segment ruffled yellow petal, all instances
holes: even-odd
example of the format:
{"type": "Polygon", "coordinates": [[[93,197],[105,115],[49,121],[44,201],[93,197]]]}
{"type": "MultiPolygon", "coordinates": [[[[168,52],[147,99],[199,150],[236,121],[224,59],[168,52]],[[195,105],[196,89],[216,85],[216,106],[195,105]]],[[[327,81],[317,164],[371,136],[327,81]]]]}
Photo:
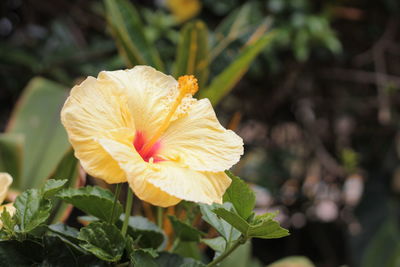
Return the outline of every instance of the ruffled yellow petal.
{"type": "MultiPolygon", "coordinates": [[[[168,193],[171,195],[184,200],[209,204],[216,203],[222,203],[222,197],[226,189],[230,186],[231,180],[224,172],[201,172],[178,166],[179,165],[169,162],[160,162],[151,166],[144,175],[146,180],[150,183],[168,193]]],[[[131,182],[129,175],[127,180],[131,182]]]]}
{"type": "Polygon", "coordinates": [[[13,181],[12,177],[7,173],[0,173],[0,205],[4,201],[7,195],[8,190],[13,181]]]}
{"type": "Polygon", "coordinates": [[[126,96],[125,91],[112,81],[98,80],[92,77],[88,77],[85,81],[72,89],[69,97],[64,105],[61,114],[61,120],[68,133],[69,139],[74,148],[76,157],[80,160],[82,166],[92,176],[103,179],[109,183],[117,183],[126,181],[125,174],[118,164],[96,141],[96,139],[103,138],[111,138],[126,143],[132,143],[135,132],[134,121],[129,109],[126,96]]]}
{"type": "Polygon", "coordinates": [[[142,132],[148,136],[159,127],[168,112],[169,104],[170,99],[174,93],[178,91],[177,86],[177,81],[172,77],[164,74],[151,67],[145,66],[137,66],[132,69],[100,73],[99,79],[117,84],[119,87],[124,89],[130,110],[135,122],[135,126],[137,130],[142,132]]]}
{"type": "Polygon", "coordinates": [[[145,174],[149,173],[149,166],[152,165],[144,161],[132,146],[128,146],[109,139],[99,139],[98,141],[104,148],[119,164],[122,169],[124,169],[128,178],[129,185],[138,198],[157,206],[166,207],[174,205],[180,202],[180,199],[169,194],[157,187],[147,181],[147,177],[145,174]]]}
{"type": "Polygon", "coordinates": [[[182,200],[164,191],[150,183],[143,177],[135,177],[131,177],[129,184],[132,189],[137,197],[142,200],[152,204],[153,205],[163,207],[167,207],[172,206],[177,204],[182,200]]]}
{"type": "Polygon", "coordinates": [[[163,148],[160,154],[163,157],[183,164],[194,170],[203,171],[220,172],[228,169],[238,162],[243,152],[243,140],[231,130],[227,130],[221,126],[208,99],[202,99],[193,104],[187,115],[172,122],[161,138],[163,148]]]}
{"type": "Polygon", "coordinates": [[[230,178],[223,172],[200,172],[179,166],[171,162],[148,163],[143,161],[139,154],[132,148],[123,144],[107,139],[102,139],[98,142],[109,152],[125,171],[127,176],[128,181],[132,189],[139,198],[154,205],[165,207],[177,204],[181,199],[209,204],[222,202],[222,197],[225,191],[229,186],[231,182],[230,178]]]}

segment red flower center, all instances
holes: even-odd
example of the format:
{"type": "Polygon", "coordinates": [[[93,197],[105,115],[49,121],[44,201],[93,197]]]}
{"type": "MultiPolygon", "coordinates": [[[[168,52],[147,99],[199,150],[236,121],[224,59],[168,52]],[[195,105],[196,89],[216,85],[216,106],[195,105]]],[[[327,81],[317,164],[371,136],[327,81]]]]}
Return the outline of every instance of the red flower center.
{"type": "Polygon", "coordinates": [[[137,131],[134,138],[133,144],[136,150],[140,155],[144,161],[149,162],[152,158],[152,162],[156,163],[162,161],[164,160],[156,155],[159,151],[161,147],[161,145],[160,141],[155,142],[150,148],[145,150],[144,148],[147,141],[146,137],[145,136],[142,132],[138,131],[137,131]]]}

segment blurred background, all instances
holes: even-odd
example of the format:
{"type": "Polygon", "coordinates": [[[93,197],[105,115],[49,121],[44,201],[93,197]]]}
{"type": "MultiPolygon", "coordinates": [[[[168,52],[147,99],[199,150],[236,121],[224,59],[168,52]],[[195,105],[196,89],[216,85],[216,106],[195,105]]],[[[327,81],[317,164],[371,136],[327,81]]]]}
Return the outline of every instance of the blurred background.
{"type": "Polygon", "coordinates": [[[265,265],[287,256],[305,255],[317,266],[400,266],[400,230],[399,226],[400,184],[400,134],[399,130],[400,102],[400,2],[396,0],[369,1],[355,0],[310,1],[304,0],[202,0],[107,1],[83,0],[1,0],[0,6],[0,131],[4,132],[0,138],[0,164],[8,158],[6,147],[25,149],[23,168],[15,168],[14,177],[21,176],[21,181],[15,185],[21,189],[36,185],[28,168],[47,158],[53,163],[34,172],[50,174],[68,149],[68,143],[58,121],[58,113],[69,89],[88,75],[96,76],[100,71],[126,68],[138,64],[152,65],[174,76],[195,73],[201,84],[199,97],[209,97],[216,108],[221,123],[237,132],[245,141],[245,154],[233,171],[251,184],[257,195],[257,212],[280,210],[279,221],[292,232],[289,237],[277,240],[254,240],[252,255],[265,265]],[[25,106],[39,99],[40,115],[28,121],[16,117],[30,115],[25,106]],[[23,129],[31,134],[20,142],[23,129]],[[53,142],[54,135],[61,135],[62,139],[53,142]]]}

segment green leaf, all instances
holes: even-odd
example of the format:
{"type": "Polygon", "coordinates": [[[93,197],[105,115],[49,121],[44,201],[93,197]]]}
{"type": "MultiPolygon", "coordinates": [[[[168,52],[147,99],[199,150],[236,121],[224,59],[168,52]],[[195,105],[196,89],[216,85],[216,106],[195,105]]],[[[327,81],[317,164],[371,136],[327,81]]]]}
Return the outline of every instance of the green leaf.
{"type": "Polygon", "coordinates": [[[211,102],[214,106],[226,95],[227,95],[243,76],[247,71],[251,63],[256,57],[264,48],[271,40],[273,35],[274,34],[270,33],[263,36],[259,39],[245,48],[243,50],[233,62],[212,80],[208,88],[199,92],[199,98],[209,98],[211,102]]]}
{"type": "Polygon", "coordinates": [[[78,267],[84,266],[103,267],[110,267],[110,266],[109,262],[104,261],[98,258],[92,254],[89,254],[81,256],[78,259],[78,267]]]}
{"type": "Polygon", "coordinates": [[[163,252],[159,254],[161,255],[156,259],[158,266],[167,267],[201,267],[205,266],[204,264],[200,262],[190,258],[184,258],[176,254],[172,254],[167,252],[163,252]]]}
{"type": "Polygon", "coordinates": [[[135,249],[130,255],[130,260],[134,267],[135,266],[155,267],[159,267],[159,266],[156,261],[155,258],[157,255],[155,255],[151,252],[147,250],[141,249],[135,249]]]}
{"type": "MultiPolygon", "coordinates": [[[[59,163],[55,171],[51,174],[50,179],[67,179],[66,188],[72,187],[76,187],[77,181],[79,178],[79,169],[78,160],[75,158],[73,149],[69,149],[65,154],[63,158],[59,163]]],[[[65,217],[68,210],[68,204],[60,200],[56,200],[53,204],[53,211],[49,219],[54,223],[60,221],[65,217]]]]}
{"type": "Polygon", "coordinates": [[[398,266],[393,263],[398,261],[400,253],[400,233],[397,222],[397,217],[390,215],[379,227],[376,232],[367,246],[361,262],[361,266],[365,267],[382,266],[398,266]]]}
{"type": "Polygon", "coordinates": [[[230,187],[226,191],[223,197],[224,202],[231,202],[239,215],[246,221],[252,213],[255,206],[255,194],[245,182],[238,177],[234,175],[229,171],[226,171],[226,173],[232,180],[230,187]]]}
{"type": "Polygon", "coordinates": [[[0,172],[7,172],[13,177],[14,181],[12,187],[17,187],[22,173],[23,151],[24,143],[24,139],[23,135],[19,134],[10,134],[6,133],[4,134],[0,134],[0,172]]]}
{"type": "Polygon", "coordinates": [[[44,186],[41,190],[41,194],[42,194],[44,198],[50,198],[56,194],[57,192],[61,190],[64,185],[69,181],[67,180],[57,180],[51,179],[47,181],[44,186]]]}
{"type": "Polygon", "coordinates": [[[105,0],[106,14],[107,20],[113,36],[117,43],[118,49],[121,55],[125,60],[128,66],[132,67],[136,65],[150,65],[161,71],[164,69],[159,55],[154,45],[149,42],[146,37],[143,30],[144,28],[139,14],[133,5],[128,0],[105,0]]]}
{"type": "Polygon", "coordinates": [[[8,231],[12,231],[14,230],[15,222],[13,219],[13,216],[11,216],[7,209],[8,208],[4,208],[2,212],[0,214],[0,220],[2,224],[2,228],[6,229],[8,231]]]}
{"type": "Polygon", "coordinates": [[[83,253],[85,252],[82,248],[78,246],[78,236],[79,232],[76,228],[70,227],[62,223],[56,223],[58,224],[53,224],[48,226],[48,230],[50,230],[49,235],[57,236],[59,238],[65,243],[69,245],[75,249],[75,250],[80,251],[83,253]]]}
{"type": "Polygon", "coordinates": [[[203,239],[200,241],[204,243],[208,246],[215,251],[221,253],[225,251],[226,247],[226,242],[224,238],[220,236],[217,236],[219,237],[208,239],[203,239]]]}
{"type": "Polygon", "coordinates": [[[200,262],[190,258],[185,258],[178,255],[166,252],[162,252],[157,256],[150,250],[139,249],[135,249],[130,256],[131,263],[135,266],[158,267],[201,267],[206,266],[200,262]]]}
{"type": "Polygon", "coordinates": [[[237,214],[233,212],[223,208],[217,208],[212,211],[223,219],[242,233],[247,237],[247,231],[249,230],[250,226],[246,221],[237,214]]]}
{"type": "Polygon", "coordinates": [[[199,242],[200,238],[200,237],[205,234],[203,233],[192,226],[186,223],[181,221],[174,216],[168,216],[174,230],[175,236],[177,238],[178,238],[182,241],[188,241],[199,242]]]}
{"type": "MultiPolygon", "coordinates": [[[[134,240],[139,239],[138,243],[141,248],[158,248],[163,243],[165,238],[162,230],[156,225],[150,221],[146,218],[139,216],[130,216],[129,219],[128,229],[128,233],[134,240]]],[[[120,218],[118,225],[121,226],[124,218],[124,213],[120,218]]]]}
{"type": "Polygon", "coordinates": [[[65,87],[58,84],[42,78],[34,78],[29,83],[22,95],[17,106],[13,112],[6,130],[8,134],[20,135],[24,138],[22,171],[20,179],[15,180],[14,188],[18,187],[21,191],[31,188],[37,188],[43,185],[45,181],[54,170],[70,146],[66,133],[60,121],[60,111],[66,99],[68,92],[65,87]]]}
{"type": "Polygon", "coordinates": [[[34,266],[38,263],[42,261],[42,256],[43,252],[42,250],[42,246],[35,242],[29,241],[20,242],[18,241],[0,241],[0,260],[1,266],[10,266],[8,267],[17,266],[34,266]]]}
{"type": "Polygon", "coordinates": [[[249,1],[231,13],[218,26],[212,35],[213,45],[209,56],[210,64],[216,59],[226,58],[223,61],[229,58],[230,59],[222,64],[228,65],[231,60],[237,56],[239,51],[235,48],[237,45],[229,46],[233,43],[237,44],[243,42],[246,38],[248,43],[254,41],[264,34],[269,27],[270,19],[264,16],[260,10],[260,3],[256,3],[255,1],[249,1]],[[218,56],[226,51],[225,55],[218,56]],[[229,51],[225,50],[229,47],[229,51]]]}
{"type": "Polygon", "coordinates": [[[257,224],[267,220],[273,220],[279,213],[279,211],[275,211],[273,212],[268,212],[264,214],[255,216],[252,222],[253,224],[257,224]]]}
{"type": "Polygon", "coordinates": [[[28,233],[32,231],[39,226],[45,223],[50,214],[51,208],[51,204],[49,200],[43,198],[38,189],[29,189],[24,192],[18,196],[13,206],[16,208],[16,217],[19,227],[18,231],[24,233],[28,233]]]}
{"type": "Polygon", "coordinates": [[[125,247],[125,243],[124,238],[121,233],[119,229],[115,226],[111,224],[103,222],[94,222],[85,227],[81,228],[78,236],[78,240],[85,241],[79,245],[86,250],[92,253],[99,258],[103,260],[111,262],[115,262],[119,260],[122,256],[125,247]]]}
{"type": "Polygon", "coordinates": [[[252,17],[254,17],[254,13],[258,11],[257,10],[253,2],[247,2],[229,14],[218,26],[215,31],[216,39],[220,40],[227,37],[233,41],[238,38],[249,32],[252,26],[250,22],[252,17]]]}
{"type": "Polygon", "coordinates": [[[251,238],[252,237],[267,239],[272,239],[284,237],[289,235],[289,231],[286,229],[282,228],[278,222],[274,220],[270,219],[269,220],[265,220],[260,223],[255,225],[251,225],[250,229],[248,230],[248,234],[251,238]]]}
{"type": "Polygon", "coordinates": [[[67,266],[74,267],[74,266],[78,267],[78,260],[71,248],[58,237],[56,236],[43,236],[43,243],[44,247],[43,251],[44,259],[40,266],[67,266]]]}
{"type": "Polygon", "coordinates": [[[186,23],[180,34],[180,39],[176,53],[177,57],[175,63],[174,77],[177,77],[188,74],[195,75],[199,82],[199,86],[201,89],[207,81],[209,72],[208,63],[208,55],[209,51],[208,46],[208,31],[207,26],[200,20],[192,22],[186,23]]]}
{"type": "Polygon", "coordinates": [[[221,208],[218,208],[213,210],[216,214],[226,221],[241,232],[246,238],[251,238],[253,237],[266,239],[279,238],[289,235],[288,230],[281,227],[277,221],[273,220],[273,216],[266,214],[264,216],[260,216],[255,220],[256,224],[250,224],[247,222],[237,214],[229,210],[221,208]]]}
{"type": "MultiPolygon", "coordinates": [[[[86,213],[94,216],[107,222],[111,216],[114,201],[114,197],[112,193],[108,190],[101,188],[97,186],[87,186],[77,189],[70,188],[61,190],[60,192],[56,194],[56,197],[60,198],[86,213]]],[[[115,210],[116,217],[115,215],[114,217],[116,221],[121,214],[123,209],[121,204],[118,201],[115,210]]]]}
{"type": "Polygon", "coordinates": [[[289,256],[291,257],[286,257],[271,264],[266,267],[284,267],[288,266],[305,267],[315,267],[315,266],[308,258],[301,256],[289,256]]]}
{"type": "MultiPolygon", "coordinates": [[[[140,248],[151,248],[156,249],[160,247],[165,241],[166,237],[161,229],[157,225],[150,221],[146,218],[141,216],[130,216],[128,223],[128,228],[127,232],[129,236],[133,238],[140,248]]],[[[77,221],[89,223],[97,221],[96,217],[88,216],[80,216],[77,221]]],[[[122,226],[124,218],[124,214],[122,214],[116,224],[120,229],[122,226]]]]}
{"type": "Polygon", "coordinates": [[[78,233],[80,232],[76,229],[65,224],[61,223],[57,223],[55,224],[51,224],[48,226],[49,230],[55,233],[65,237],[76,239],[78,238],[78,233]]]}
{"type": "Polygon", "coordinates": [[[48,229],[52,232],[60,236],[73,240],[77,239],[79,232],[78,230],[74,228],[69,226],[62,223],[58,223],[56,224],[52,224],[48,226],[48,229]]]}
{"type": "Polygon", "coordinates": [[[71,148],[64,154],[62,160],[58,163],[57,167],[54,172],[50,175],[49,179],[61,180],[64,179],[68,180],[68,186],[73,186],[77,179],[78,175],[78,161],[76,157],[74,155],[74,150],[71,148]]]}
{"type": "Polygon", "coordinates": [[[219,218],[218,217],[213,211],[213,209],[220,207],[222,207],[229,210],[233,208],[232,204],[230,203],[224,203],[223,205],[219,205],[215,204],[211,205],[199,204],[202,215],[202,219],[208,223],[216,229],[228,243],[230,243],[236,240],[241,236],[240,232],[231,225],[224,220],[219,218]]]}
{"type": "Polygon", "coordinates": [[[15,217],[10,215],[10,214],[7,210],[7,208],[6,208],[1,212],[0,216],[0,220],[2,224],[2,226],[0,229],[0,240],[8,240],[13,239],[13,237],[15,234],[15,228],[16,222],[15,217]]]}
{"type": "Polygon", "coordinates": [[[202,256],[202,254],[199,248],[198,243],[199,242],[180,241],[180,243],[179,241],[175,247],[174,246],[173,252],[183,257],[190,258],[197,260],[201,260],[202,256]]]}

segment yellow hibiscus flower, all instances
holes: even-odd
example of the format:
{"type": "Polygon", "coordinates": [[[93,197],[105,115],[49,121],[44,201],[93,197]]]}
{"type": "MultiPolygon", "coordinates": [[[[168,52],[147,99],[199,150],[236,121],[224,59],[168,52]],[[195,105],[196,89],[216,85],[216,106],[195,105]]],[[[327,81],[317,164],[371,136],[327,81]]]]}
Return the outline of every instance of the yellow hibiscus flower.
{"type": "MultiPolygon", "coordinates": [[[[2,204],[5,199],[7,195],[8,190],[13,180],[11,176],[7,173],[0,173],[0,204],[2,204]]],[[[0,214],[5,210],[6,210],[10,213],[11,217],[15,212],[16,210],[12,203],[8,203],[10,204],[2,205],[0,207],[0,214]]],[[[3,225],[0,219],[0,229],[3,225]]]]}
{"type": "Polygon", "coordinates": [[[89,77],[79,85],[73,88],[61,112],[61,119],[68,133],[69,139],[82,166],[92,176],[103,179],[108,183],[128,182],[134,193],[141,199],[155,205],[165,207],[174,205],[183,200],[205,203],[221,203],[223,194],[232,180],[223,172],[238,162],[243,152],[243,141],[239,136],[221,126],[208,99],[197,100],[191,96],[198,90],[197,80],[192,76],[181,76],[178,81],[148,66],[137,66],[132,69],[115,71],[102,71],[97,78],[89,77]]]}

